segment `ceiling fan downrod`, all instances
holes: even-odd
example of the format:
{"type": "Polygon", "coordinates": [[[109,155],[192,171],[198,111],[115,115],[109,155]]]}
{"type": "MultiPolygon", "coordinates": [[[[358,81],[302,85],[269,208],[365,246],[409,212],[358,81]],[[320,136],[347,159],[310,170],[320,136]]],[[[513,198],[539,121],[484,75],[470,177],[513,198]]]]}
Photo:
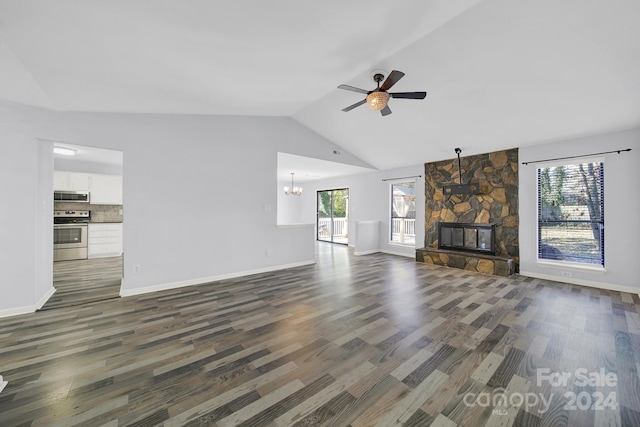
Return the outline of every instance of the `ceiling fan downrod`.
{"type": "Polygon", "coordinates": [[[458,166],[459,178],[459,184],[462,185],[463,183],[462,184],[461,165],[461,161],[460,157],[461,149],[459,148],[455,148],[455,151],[457,155],[458,166]]]}

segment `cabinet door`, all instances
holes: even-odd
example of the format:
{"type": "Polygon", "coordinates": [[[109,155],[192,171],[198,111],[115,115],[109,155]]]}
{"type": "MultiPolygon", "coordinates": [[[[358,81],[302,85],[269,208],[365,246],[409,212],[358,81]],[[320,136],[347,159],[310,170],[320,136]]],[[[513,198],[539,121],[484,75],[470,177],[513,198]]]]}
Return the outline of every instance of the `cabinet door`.
{"type": "Polygon", "coordinates": [[[60,190],[65,191],[70,191],[69,183],[70,173],[61,171],[54,171],[54,177],[53,181],[54,185],[54,191],[60,190]]]}
{"type": "Polygon", "coordinates": [[[89,174],[63,171],[54,171],[54,190],[71,191],[90,191],[89,178],[89,174]]]}
{"type": "Polygon", "coordinates": [[[123,227],[122,223],[99,223],[101,224],[90,223],[88,231],[88,254],[89,258],[103,257],[118,256],[122,255],[123,249],[123,227]]]}
{"type": "Polygon", "coordinates": [[[90,200],[90,204],[99,204],[122,205],[122,176],[94,174],[91,177],[90,200]]]}
{"type": "Polygon", "coordinates": [[[74,191],[89,191],[90,187],[89,182],[90,184],[89,174],[72,172],[69,175],[69,190],[74,191]]]}

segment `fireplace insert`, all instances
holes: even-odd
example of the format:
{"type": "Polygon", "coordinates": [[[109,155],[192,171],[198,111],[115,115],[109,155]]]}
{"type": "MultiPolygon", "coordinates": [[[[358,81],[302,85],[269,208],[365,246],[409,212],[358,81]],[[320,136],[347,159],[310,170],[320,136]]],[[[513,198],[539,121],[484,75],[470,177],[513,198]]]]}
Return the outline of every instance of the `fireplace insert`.
{"type": "Polygon", "coordinates": [[[438,248],[443,249],[467,252],[483,253],[491,255],[495,255],[495,224],[460,223],[440,222],[438,228],[438,248]]]}

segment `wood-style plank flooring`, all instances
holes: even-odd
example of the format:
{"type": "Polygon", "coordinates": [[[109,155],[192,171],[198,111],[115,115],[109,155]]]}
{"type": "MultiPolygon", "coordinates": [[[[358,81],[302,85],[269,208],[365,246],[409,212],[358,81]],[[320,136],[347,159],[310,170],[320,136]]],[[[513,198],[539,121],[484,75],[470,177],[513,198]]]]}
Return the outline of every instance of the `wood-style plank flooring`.
{"type": "Polygon", "coordinates": [[[185,425],[300,426],[321,425],[352,426],[640,426],[640,317],[638,296],[522,277],[504,278],[418,263],[408,258],[377,254],[356,257],[343,245],[319,244],[318,264],[218,282],[0,319],[0,373],[9,383],[0,396],[0,426],[172,426],[185,425]]]}
{"type": "Polygon", "coordinates": [[[120,256],[79,260],[59,261],[53,263],[53,285],[56,291],[53,295],[44,305],[41,310],[80,305],[92,302],[105,300],[119,297],[121,283],[123,258],[120,256]]]}

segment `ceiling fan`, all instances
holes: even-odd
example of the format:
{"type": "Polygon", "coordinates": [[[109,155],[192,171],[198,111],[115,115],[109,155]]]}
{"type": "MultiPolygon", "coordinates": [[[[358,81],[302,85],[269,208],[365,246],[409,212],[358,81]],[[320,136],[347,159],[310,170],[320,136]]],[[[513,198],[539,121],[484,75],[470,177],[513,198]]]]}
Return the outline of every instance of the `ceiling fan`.
{"type": "Polygon", "coordinates": [[[380,111],[382,116],[388,115],[392,112],[388,105],[389,98],[418,99],[424,99],[426,96],[426,92],[401,92],[391,93],[387,91],[401,79],[405,74],[397,70],[393,70],[382,84],[379,83],[383,81],[384,76],[381,72],[377,72],[372,76],[377,85],[376,89],[369,91],[348,85],[343,84],[337,87],[340,89],[366,94],[366,98],[341,110],[347,112],[361,105],[366,103],[374,110],[380,111]]]}

